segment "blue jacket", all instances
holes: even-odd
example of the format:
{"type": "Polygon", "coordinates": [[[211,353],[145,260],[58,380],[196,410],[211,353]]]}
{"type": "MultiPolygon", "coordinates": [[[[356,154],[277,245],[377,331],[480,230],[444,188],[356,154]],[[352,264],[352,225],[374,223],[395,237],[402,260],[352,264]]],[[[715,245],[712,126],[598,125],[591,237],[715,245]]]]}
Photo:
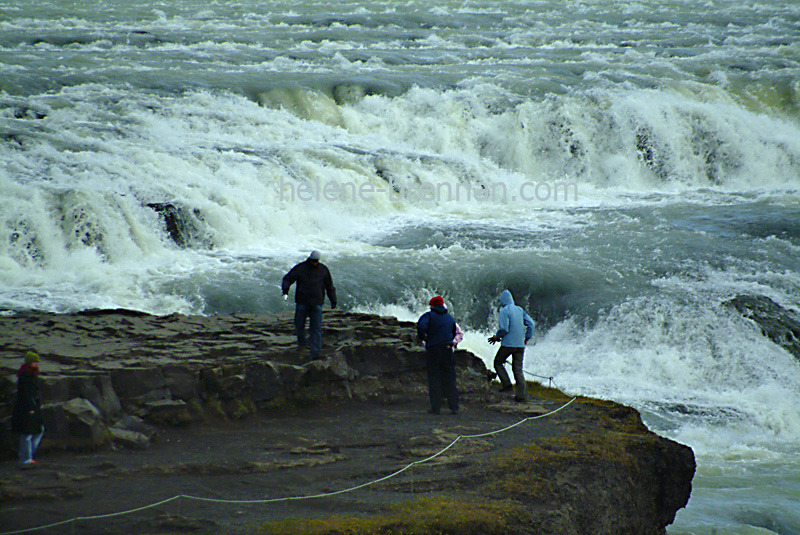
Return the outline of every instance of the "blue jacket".
{"type": "Polygon", "coordinates": [[[435,306],[428,312],[422,315],[417,323],[417,329],[418,337],[426,342],[426,348],[431,348],[435,346],[452,345],[456,332],[456,322],[444,306],[435,306]]]}
{"type": "Polygon", "coordinates": [[[524,310],[520,307],[515,305],[511,294],[507,289],[501,293],[499,300],[501,307],[498,318],[498,329],[496,336],[501,338],[501,346],[512,347],[525,347],[525,343],[533,337],[534,322],[524,310]]]}

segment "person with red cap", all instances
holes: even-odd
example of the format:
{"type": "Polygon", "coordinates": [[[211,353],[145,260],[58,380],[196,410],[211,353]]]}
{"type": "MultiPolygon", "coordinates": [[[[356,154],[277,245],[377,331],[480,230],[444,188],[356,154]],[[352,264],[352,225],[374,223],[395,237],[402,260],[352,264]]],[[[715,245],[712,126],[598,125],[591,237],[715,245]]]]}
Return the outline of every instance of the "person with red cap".
{"type": "Polygon", "coordinates": [[[458,391],[456,385],[455,362],[453,350],[456,333],[456,322],[448,312],[442,296],[436,296],[429,301],[430,310],[421,316],[417,323],[417,330],[418,338],[425,342],[430,406],[429,414],[440,414],[443,395],[447,397],[448,405],[452,414],[457,414],[459,407],[458,391]]]}

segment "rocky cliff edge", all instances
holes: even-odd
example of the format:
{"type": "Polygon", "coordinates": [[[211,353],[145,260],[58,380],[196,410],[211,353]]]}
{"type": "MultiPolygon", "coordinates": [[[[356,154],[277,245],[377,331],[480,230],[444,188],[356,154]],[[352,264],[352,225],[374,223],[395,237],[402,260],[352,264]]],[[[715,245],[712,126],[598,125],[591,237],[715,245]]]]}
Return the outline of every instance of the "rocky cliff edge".
{"type": "Polygon", "coordinates": [[[0,317],[0,365],[3,371],[0,404],[6,459],[0,472],[0,490],[5,516],[0,532],[50,525],[78,525],[82,533],[105,533],[122,529],[127,533],[271,533],[660,534],[689,499],[695,466],[692,449],[648,431],[636,410],[611,402],[571,396],[532,382],[530,403],[516,404],[498,390],[482,360],[467,351],[456,352],[462,409],[458,415],[428,415],[423,350],[416,342],[413,324],[382,316],[326,311],[323,325],[324,359],[310,362],[295,346],[290,315],[153,316],[121,309],[63,315],[31,313],[0,317]],[[7,422],[15,387],[14,372],[28,349],[41,355],[41,381],[47,430],[36,470],[17,469],[7,422]]]}

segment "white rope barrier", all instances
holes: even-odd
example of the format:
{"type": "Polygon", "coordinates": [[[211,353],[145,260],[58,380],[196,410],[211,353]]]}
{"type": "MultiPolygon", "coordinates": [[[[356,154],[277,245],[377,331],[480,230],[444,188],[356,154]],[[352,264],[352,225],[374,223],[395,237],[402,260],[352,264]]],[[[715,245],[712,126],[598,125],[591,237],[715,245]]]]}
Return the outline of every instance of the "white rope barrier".
{"type": "Polygon", "coordinates": [[[466,435],[459,435],[449,444],[438,452],[426,458],[412,462],[396,471],[383,477],[365,483],[339,490],[310,495],[248,500],[221,499],[187,495],[177,495],[158,502],[132,509],[107,514],[86,516],[82,516],[42,526],[13,531],[3,532],[0,535],[14,535],[44,530],[82,521],[106,519],[126,515],[161,506],[176,500],[183,499],[205,502],[229,504],[264,504],[313,499],[326,498],[351,492],[389,480],[418,465],[426,463],[442,455],[462,439],[474,439],[503,433],[530,421],[550,416],[562,410],[574,402],[578,398],[574,397],[563,405],[549,412],[540,415],[527,417],[515,423],[500,429],[478,434],[466,435]]]}

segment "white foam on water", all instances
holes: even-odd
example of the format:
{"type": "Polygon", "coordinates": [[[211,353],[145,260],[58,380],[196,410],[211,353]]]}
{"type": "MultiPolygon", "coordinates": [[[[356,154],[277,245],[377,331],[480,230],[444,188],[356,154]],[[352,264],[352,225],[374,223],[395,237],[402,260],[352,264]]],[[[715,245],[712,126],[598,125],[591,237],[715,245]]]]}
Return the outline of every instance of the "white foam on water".
{"type": "Polygon", "coordinates": [[[284,271],[318,248],[346,286],[360,293],[354,307],[415,322],[433,294],[442,293],[457,318],[471,318],[463,345],[490,363],[495,350],[486,340],[493,322],[487,295],[503,284],[516,283],[555,301],[566,292],[586,310],[562,310],[527,352],[527,368],[570,392],[612,398],[640,409],[651,428],[694,447],[700,461],[694,496],[670,533],[800,533],[797,449],[800,381],[797,360],[762,336],[755,325],[721,304],[738,294],[765,295],[787,309],[798,310],[797,237],[787,221],[760,234],[723,211],[761,223],[795,215],[800,189],[800,138],[795,30],[797,3],[724,1],[718,11],[692,1],[630,2],[621,8],[604,3],[512,3],[496,0],[435,8],[427,4],[285,2],[260,6],[218,5],[199,11],[191,1],[157,5],[118,2],[108,14],[54,1],[6,8],[0,50],[7,56],[0,103],[0,309],[72,310],[123,307],[159,313],[285,308],[275,285],[284,271]],[[320,197],[326,183],[373,193],[337,201],[320,197]],[[418,190],[424,183],[451,190],[466,187],[460,198],[431,198],[418,190]],[[574,185],[577,195],[564,201],[537,197],[557,184],[574,185]],[[537,289],[532,276],[548,281],[537,289]]]}
{"type": "Polygon", "coordinates": [[[712,291],[705,298],[670,295],[636,300],[618,305],[590,327],[567,321],[555,327],[526,354],[526,370],[554,378],[558,386],[571,393],[611,399],[637,407],[652,430],[692,447],[699,463],[690,506],[679,514],[669,533],[715,533],[714,529],[725,529],[727,533],[753,533],[770,528],[776,533],[792,533],[800,524],[800,515],[792,505],[800,495],[800,466],[796,463],[800,426],[797,415],[800,405],[800,361],[768,340],[754,324],[722,306],[713,303],[712,291]]]}

